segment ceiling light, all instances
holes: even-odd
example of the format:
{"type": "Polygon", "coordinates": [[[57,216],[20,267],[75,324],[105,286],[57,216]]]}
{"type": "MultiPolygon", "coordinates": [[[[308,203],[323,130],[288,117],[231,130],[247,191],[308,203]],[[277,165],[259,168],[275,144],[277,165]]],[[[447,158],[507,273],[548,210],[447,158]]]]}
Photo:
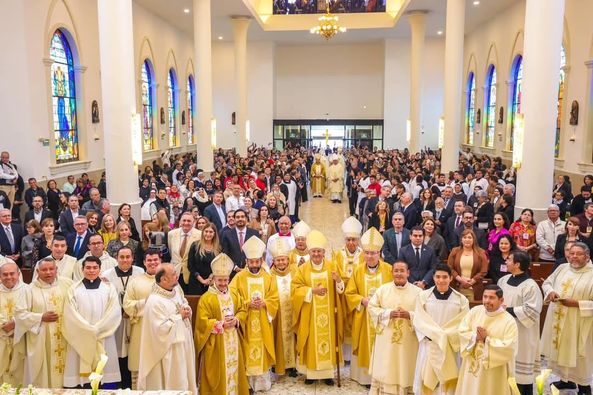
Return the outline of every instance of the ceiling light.
{"type": "Polygon", "coordinates": [[[191,11],[187,8],[186,8],[182,11],[187,14],[191,11]]]}
{"type": "Polygon", "coordinates": [[[223,40],[223,36],[218,36],[218,40],[223,40]]]}
{"type": "Polygon", "coordinates": [[[442,29],[441,31],[440,29],[438,32],[437,30],[437,35],[442,35],[443,33],[442,29]]]}
{"type": "Polygon", "coordinates": [[[480,2],[479,0],[475,0],[474,2],[473,0],[473,5],[476,6],[477,6],[481,3],[480,2]]]}

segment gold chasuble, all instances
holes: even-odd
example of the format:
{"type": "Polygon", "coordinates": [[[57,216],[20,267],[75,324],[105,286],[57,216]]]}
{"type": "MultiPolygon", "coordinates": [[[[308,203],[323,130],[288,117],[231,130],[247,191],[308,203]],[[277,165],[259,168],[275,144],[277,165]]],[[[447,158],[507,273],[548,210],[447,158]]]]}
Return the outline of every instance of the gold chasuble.
{"type": "Polygon", "coordinates": [[[458,328],[461,321],[469,311],[469,300],[463,295],[450,287],[447,292],[440,294],[437,288],[433,287],[420,293],[416,301],[416,305],[413,324],[421,340],[417,365],[417,386],[421,394],[448,394],[454,392],[459,371],[458,365],[459,341],[459,335],[458,328]],[[437,299],[436,294],[443,295],[437,299]],[[436,390],[440,385],[440,391],[436,390]]]}
{"type": "Polygon", "coordinates": [[[26,299],[27,290],[29,286],[20,280],[11,288],[7,288],[2,284],[0,284],[0,326],[11,321],[15,321],[15,329],[6,332],[0,328],[0,380],[5,383],[15,386],[23,384],[23,377],[26,352],[25,343],[25,338],[21,336],[16,342],[14,336],[16,326],[15,313],[18,300],[26,299]]]}
{"type": "Polygon", "coordinates": [[[458,329],[460,338],[460,346],[462,361],[455,395],[475,395],[478,388],[480,395],[508,395],[512,394],[508,381],[508,377],[514,377],[515,355],[518,336],[517,325],[514,318],[502,308],[494,312],[488,312],[484,306],[476,306],[464,317],[458,329]],[[476,342],[476,330],[478,326],[485,328],[488,333],[485,342],[476,342]]]}
{"type": "MultiPolygon", "coordinates": [[[[331,260],[324,259],[321,264],[315,265],[310,260],[298,268],[292,283],[293,311],[293,328],[297,335],[297,370],[309,379],[333,379],[335,366],[342,360],[341,350],[344,330],[343,325],[344,316],[342,303],[339,298],[335,298],[333,288],[337,286],[332,278],[332,271],[336,271],[341,275],[338,266],[331,260]],[[319,285],[327,289],[325,296],[316,295],[312,294],[312,288],[319,285]],[[340,361],[336,360],[336,346],[340,353],[340,361]],[[334,314],[334,308],[337,308],[337,323],[334,314]],[[338,340],[336,336],[336,324],[338,331],[338,340]]],[[[337,293],[343,293],[344,288],[338,287],[337,293]]],[[[340,286],[344,287],[343,281],[340,286]]]]}
{"type": "Polygon", "coordinates": [[[63,379],[66,357],[66,350],[67,344],[63,334],[63,309],[72,280],[59,277],[51,284],[46,284],[38,279],[32,282],[26,293],[26,297],[18,301],[15,316],[16,325],[14,339],[15,343],[26,335],[27,353],[24,383],[29,383],[36,387],[51,388],[61,388],[63,384],[63,379]],[[42,322],[42,315],[49,311],[57,313],[59,317],[56,322],[42,322]]]}
{"type": "Polygon", "coordinates": [[[297,270],[296,265],[291,267],[287,267],[283,272],[278,270],[276,266],[272,266],[271,273],[273,279],[276,283],[279,299],[279,309],[273,321],[273,328],[275,335],[275,370],[276,374],[281,375],[285,374],[286,369],[296,368],[296,340],[295,335],[292,329],[293,305],[291,294],[291,284],[297,270]]]}
{"type": "Polygon", "coordinates": [[[380,286],[391,281],[392,281],[392,266],[380,260],[378,264],[375,268],[370,268],[364,263],[357,265],[346,287],[345,296],[348,314],[352,319],[352,354],[357,357],[357,366],[367,372],[370,365],[371,352],[373,347],[375,336],[375,331],[369,320],[369,316],[366,307],[361,304],[363,298],[371,298],[380,286]]]}
{"type": "Polygon", "coordinates": [[[308,250],[301,251],[296,248],[295,248],[290,251],[289,256],[289,266],[292,267],[297,268],[309,260],[310,256],[308,250]]]}
{"type": "Polygon", "coordinates": [[[316,156],[316,160],[311,167],[311,187],[313,196],[322,196],[325,192],[326,173],[324,164],[320,160],[320,156],[316,156]]]}
{"type": "Polygon", "coordinates": [[[241,338],[242,334],[240,330],[234,327],[224,329],[222,325],[225,317],[233,315],[239,319],[240,327],[244,328],[247,315],[237,291],[230,289],[224,293],[218,290],[215,286],[211,286],[205,294],[200,297],[197,310],[196,327],[194,333],[196,350],[201,363],[199,393],[203,395],[249,395],[249,388],[246,375],[245,360],[241,338]]]}
{"type": "Polygon", "coordinates": [[[243,346],[246,353],[246,364],[247,376],[257,376],[268,372],[270,368],[275,362],[274,335],[272,321],[278,310],[278,290],[276,284],[271,275],[261,268],[258,274],[254,274],[247,268],[237,274],[233,279],[229,287],[237,291],[242,302],[242,309],[248,312],[244,328],[243,346]],[[265,308],[259,309],[250,308],[250,303],[256,299],[262,299],[265,303],[265,308]]]}

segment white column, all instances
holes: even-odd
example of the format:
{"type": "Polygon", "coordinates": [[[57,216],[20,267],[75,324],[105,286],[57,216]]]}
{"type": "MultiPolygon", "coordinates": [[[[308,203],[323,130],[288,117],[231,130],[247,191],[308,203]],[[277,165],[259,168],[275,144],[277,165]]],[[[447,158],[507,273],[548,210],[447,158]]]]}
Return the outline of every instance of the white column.
{"type": "Polygon", "coordinates": [[[410,140],[408,145],[411,152],[415,153],[420,151],[421,112],[422,74],[423,60],[425,41],[425,29],[426,11],[419,10],[408,13],[408,17],[411,28],[411,76],[410,80],[411,84],[410,89],[410,119],[411,127],[410,140]]]}
{"type": "Polygon", "coordinates": [[[515,206],[516,215],[522,209],[528,207],[534,209],[537,219],[545,218],[545,213],[550,201],[553,184],[555,132],[556,126],[561,44],[562,43],[565,0],[550,0],[543,2],[539,0],[527,0],[525,18],[522,109],[524,116],[524,135],[522,155],[522,164],[517,175],[517,200],[515,206]]]}
{"type": "Polygon", "coordinates": [[[236,95],[236,102],[237,108],[236,115],[236,127],[238,139],[237,146],[237,152],[242,156],[246,156],[247,152],[247,144],[246,127],[248,106],[247,93],[247,33],[251,18],[247,16],[236,16],[232,17],[234,37],[235,73],[236,95]]]}
{"type": "Polygon", "coordinates": [[[132,144],[137,142],[132,142],[132,117],[136,112],[134,51],[133,36],[132,0],[98,0],[98,22],[101,76],[101,90],[103,111],[104,152],[107,187],[107,195],[115,212],[121,203],[128,203],[132,205],[134,214],[139,215],[140,204],[137,169],[134,165],[132,153],[132,144]]]}
{"type": "Polygon", "coordinates": [[[462,96],[464,33],[465,7],[465,0],[447,0],[446,23],[445,56],[445,80],[444,103],[444,135],[441,162],[441,172],[455,171],[459,168],[458,159],[460,144],[460,136],[462,123],[461,116],[462,96]]]}
{"type": "Polygon", "coordinates": [[[197,117],[197,122],[193,122],[197,127],[197,167],[209,172],[213,170],[213,156],[212,127],[213,115],[212,72],[211,27],[211,9],[210,0],[193,0],[194,45],[195,68],[194,72],[196,85],[197,117]]]}

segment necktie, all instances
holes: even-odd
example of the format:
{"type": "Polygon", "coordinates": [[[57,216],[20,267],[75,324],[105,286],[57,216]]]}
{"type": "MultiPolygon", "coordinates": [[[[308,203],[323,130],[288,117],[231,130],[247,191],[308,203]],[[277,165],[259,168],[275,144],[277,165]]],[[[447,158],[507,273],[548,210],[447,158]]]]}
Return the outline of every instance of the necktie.
{"type": "Polygon", "coordinates": [[[455,226],[456,228],[460,226],[461,218],[460,216],[457,216],[455,226]]]}
{"type": "Polygon", "coordinates": [[[418,247],[415,248],[415,253],[416,261],[417,265],[420,265],[420,248],[418,247]]]}
{"type": "Polygon", "coordinates": [[[239,242],[241,249],[244,243],[244,236],[242,231],[240,231],[239,234],[239,242]]]}
{"type": "Polygon", "coordinates": [[[77,238],[74,248],[74,256],[78,258],[79,253],[81,245],[82,238],[83,237],[79,235],[77,238]]]}
{"type": "Polygon", "coordinates": [[[187,234],[184,234],[182,235],[183,239],[180,248],[180,255],[182,258],[184,257],[187,245],[187,234]]]}
{"type": "Polygon", "coordinates": [[[14,238],[10,225],[9,226],[5,226],[5,232],[9,242],[11,249],[11,253],[14,253],[15,251],[15,243],[14,238]]]}

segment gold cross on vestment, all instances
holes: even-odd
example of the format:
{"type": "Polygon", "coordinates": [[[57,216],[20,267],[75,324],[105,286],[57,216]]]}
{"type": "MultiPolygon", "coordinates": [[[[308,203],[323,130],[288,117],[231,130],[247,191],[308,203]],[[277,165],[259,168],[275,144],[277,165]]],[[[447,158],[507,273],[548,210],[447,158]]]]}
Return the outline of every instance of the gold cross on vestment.
{"type": "Polygon", "coordinates": [[[13,317],[14,310],[15,304],[13,299],[12,298],[8,298],[4,306],[4,309],[8,319],[11,320],[13,317]]]}

